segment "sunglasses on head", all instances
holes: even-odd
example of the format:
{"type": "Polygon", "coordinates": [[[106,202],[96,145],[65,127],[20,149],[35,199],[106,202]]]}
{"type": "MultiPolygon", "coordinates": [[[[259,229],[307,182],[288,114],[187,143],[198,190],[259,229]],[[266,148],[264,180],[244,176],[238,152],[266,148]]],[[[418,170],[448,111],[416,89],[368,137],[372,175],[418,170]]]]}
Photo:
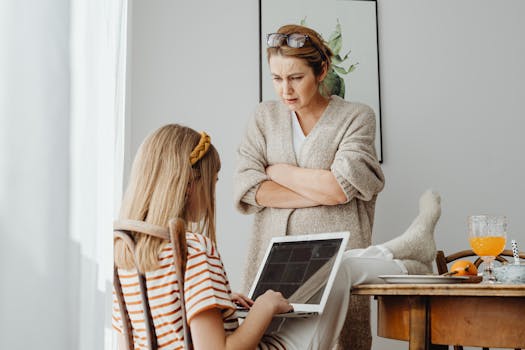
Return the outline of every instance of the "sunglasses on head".
{"type": "Polygon", "coordinates": [[[287,46],[294,48],[300,48],[304,46],[307,40],[309,40],[309,36],[304,34],[294,33],[290,34],[272,33],[267,35],[267,43],[268,47],[278,47],[286,43],[287,46]]]}
{"type": "MultiPolygon", "coordinates": [[[[285,44],[289,47],[294,48],[300,48],[304,47],[307,41],[311,40],[309,36],[305,34],[295,33],[288,34],[276,33],[267,34],[267,46],[271,48],[279,47],[285,44]]],[[[312,42],[312,46],[317,49],[320,54],[323,61],[327,59],[325,54],[312,42]]]]}

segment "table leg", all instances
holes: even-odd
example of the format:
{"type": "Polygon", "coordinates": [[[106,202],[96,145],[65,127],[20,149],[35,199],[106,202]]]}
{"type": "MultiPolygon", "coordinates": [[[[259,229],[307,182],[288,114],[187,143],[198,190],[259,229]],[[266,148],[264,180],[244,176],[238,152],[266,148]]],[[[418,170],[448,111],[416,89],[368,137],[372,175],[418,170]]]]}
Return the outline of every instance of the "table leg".
{"type": "Polygon", "coordinates": [[[430,345],[429,338],[429,331],[427,321],[427,303],[424,297],[420,296],[411,296],[409,299],[410,306],[409,343],[409,350],[428,350],[430,345]]]}

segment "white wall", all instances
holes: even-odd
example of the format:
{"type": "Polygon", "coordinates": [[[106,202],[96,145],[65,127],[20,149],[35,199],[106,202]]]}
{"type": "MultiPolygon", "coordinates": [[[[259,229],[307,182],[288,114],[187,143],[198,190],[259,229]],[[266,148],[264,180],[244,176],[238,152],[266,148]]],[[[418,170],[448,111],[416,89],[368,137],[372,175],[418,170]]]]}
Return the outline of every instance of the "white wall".
{"type": "Polygon", "coordinates": [[[173,122],[185,124],[197,130],[205,130],[211,135],[213,143],[221,154],[222,166],[217,189],[217,218],[219,247],[233,286],[239,286],[244,255],[242,249],[247,246],[251,219],[236,212],[233,206],[233,172],[236,147],[248,119],[258,102],[258,12],[256,2],[238,0],[186,2],[182,3],[169,0],[155,1],[134,1],[132,11],[131,70],[131,117],[128,122],[131,136],[129,153],[134,153],[147,134],[164,124],[173,122]]]}
{"type": "Polygon", "coordinates": [[[443,199],[443,211],[436,238],[439,246],[448,250],[466,248],[466,215],[476,213],[501,213],[509,216],[509,235],[525,245],[525,221],[523,220],[525,187],[523,182],[525,139],[522,135],[525,124],[522,102],[525,98],[525,69],[523,62],[525,47],[524,33],[525,1],[506,1],[485,0],[479,1],[380,1],[382,102],[383,106],[383,136],[387,185],[378,203],[375,241],[392,236],[404,228],[406,219],[413,216],[417,196],[426,186],[433,186],[441,192],[443,199]]]}
{"type": "MultiPolygon", "coordinates": [[[[523,181],[525,140],[522,136],[525,125],[525,113],[519,101],[525,101],[525,67],[522,62],[525,55],[525,2],[520,0],[432,0],[379,0],[380,56],[384,171],[388,182],[377,203],[374,242],[381,242],[397,235],[405,229],[416,214],[418,197],[429,186],[441,192],[443,209],[436,236],[438,246],[447,250],[467,249],[466,216],[475,213],[501,213],[509,216],[509,237],[514,238],[525,248],[525,223],[523,219],[525,187],[523,181]]],[[[258,101],[258,13],[256,1],[235,0],[187,2],[134,0],[133,5],[131,67],[130,154],[134,153],[145,135],[165,123],[176,122],[209,132],[222,157],[223,163],[218,190],[218,224],[219,246],[234,289],[239,285],[251,219],[237,214],[232,205],[232,177],[236,147],[246,123],[258,101]]],[[[374,349],[403,349],[407,344],[374,338],[374,349]]]]}
{"type": "Polygon", "coordinates": [[[75,247],[68,238],[69,195],[69,70],[69,1],[56,0],[47,2],[15,1],[0,1],[0,277],[0,349],[72,349],[75,329],[68,327],[76,321],[69,311],[72,301],[70,267],[76,262],[75,247]]]}

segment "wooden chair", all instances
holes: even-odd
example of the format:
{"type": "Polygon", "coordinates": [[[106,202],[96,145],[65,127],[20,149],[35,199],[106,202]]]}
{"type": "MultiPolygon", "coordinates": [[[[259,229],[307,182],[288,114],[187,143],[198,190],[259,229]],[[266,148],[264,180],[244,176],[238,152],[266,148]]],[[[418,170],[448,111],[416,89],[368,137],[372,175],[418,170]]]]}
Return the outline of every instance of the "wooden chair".
{"type": "MultiPolygon", "coordinates": [[[[438,269],[438,274],[442,274],[448,272],[448,264],[455,261],[459,259],[470,257],[477,257],[474,262],[474,265],[478,268],[482,262],[482,259],[475,254],[472,250],[465,250],[446,256],[443,251],[439,250],[438,249],[435,261],[438,269]]],[[[504,250],[501,254],[496,257],[496,260],[503,263],[508,262],[508,259],[504,257],[513,257],[513,254],[511,250],[504,250]]],[[[525,259],[525,252],[520,252],[519,255],[521,259],[525,259]]]]}
{"type": "MultiPolygon", "coordinates": [[[[147,345],[149,350],[155,350],[158,348],[156,335],[148,299],[145,273],[138,268],[137,260],[135,252],[135,243],[130,232],[137,232],[170,241],[173,247],[174,265],[180,291],[179,296],[181,303],[183,328],[184,334],[184,343],[185,349],[191,349],[191,338],[189,328],[187,324],[184,299],[184,275],[186,263],[187,251],[184,221],[180,219],[173,219],[169,221],[168,229],[140,221],[126,220],[114,222],[114,241],[121,239],[127,246],[133,254],[138,277],[142,308],[144,314],[145,326],[147,337],[147,345]]],[[[114,266],[114,281],[113,283],[121,314],[126,346],[128,350],[134,350],[134,342],[131,322],[127,310],[118,273],[118,269],[114,266]]]]}
{"type": "MultiPolygon", "coordinates": [[[[470,248],[469,250],[465,250],[446,256],[442,250],[438,250],[436,256],[435,260],[438,272],[438,274],[443,274],[448,272],[448,264],[460,259],[472,257],[476,257],[474,264],[478,269],[483,260],[475,254],[470,248]]],[[[501,254],[496,257],[496,260],[503,263],[508,262],[508,257],[513,257],[512,250],[504,250],[501,254]]],[[[454,350],[463,350],[463,346],[459,345],[454,345],[454,350]]],[[[525,259],[525,252],[520,252],[519,255],[520,259],[525,259]]],[[[483,350],[488,350],[489,348],[484,347],[483,350]]],[[[520,350],[519,348],[514,350],[520,350]]]]}

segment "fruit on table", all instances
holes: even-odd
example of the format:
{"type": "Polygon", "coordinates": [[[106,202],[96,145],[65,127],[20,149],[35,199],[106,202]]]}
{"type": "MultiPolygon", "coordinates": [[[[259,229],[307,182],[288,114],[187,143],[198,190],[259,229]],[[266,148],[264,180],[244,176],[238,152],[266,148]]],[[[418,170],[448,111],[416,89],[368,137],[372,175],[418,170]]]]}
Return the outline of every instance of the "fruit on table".
{"type": "Polygon", "coordinates": [[[453,263],[449,271],[449,274],[455,276],[475,276],[479,273],[476,267],[471,261],[465,260],[457,260],[457,261],[453,263]]]}

